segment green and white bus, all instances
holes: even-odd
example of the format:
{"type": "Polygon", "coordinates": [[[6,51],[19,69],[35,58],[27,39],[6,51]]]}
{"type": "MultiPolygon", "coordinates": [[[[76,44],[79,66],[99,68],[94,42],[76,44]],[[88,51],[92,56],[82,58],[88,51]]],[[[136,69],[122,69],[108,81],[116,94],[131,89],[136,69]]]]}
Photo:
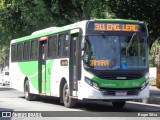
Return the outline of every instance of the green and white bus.
{"type": "Polygon", "coordinates": [[[88,100],[111,101],[114,107],[123,107],[126,101],[147,98],[149,97],[149,78],[148,57],[149,49],[148,45],[149,43],[147,25],[143,22],[134,20],[116,19],[98,19],[94,20],[86,20],[62,27],[52,27],[37,31],[28,36],[12,40],[10,46],[10,69],[11,87],[23,91],[26,99],[29,100],[33,100],[38,95],[59,97],[61,102],[67,107],[74,107],[78,100],[88,100]]]}

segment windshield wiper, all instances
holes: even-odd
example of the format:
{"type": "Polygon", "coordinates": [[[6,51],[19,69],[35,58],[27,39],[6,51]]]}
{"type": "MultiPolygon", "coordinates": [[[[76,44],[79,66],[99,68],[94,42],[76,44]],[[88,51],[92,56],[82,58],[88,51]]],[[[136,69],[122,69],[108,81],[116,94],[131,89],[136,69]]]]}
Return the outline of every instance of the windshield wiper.
{"type": "Polygon", "coordinates": [[[136,34],[137,33],[133,33],[128,45],[126,48],[126,56],[128,56],[128,51],[133,41],[133,39],[136,34]]]}

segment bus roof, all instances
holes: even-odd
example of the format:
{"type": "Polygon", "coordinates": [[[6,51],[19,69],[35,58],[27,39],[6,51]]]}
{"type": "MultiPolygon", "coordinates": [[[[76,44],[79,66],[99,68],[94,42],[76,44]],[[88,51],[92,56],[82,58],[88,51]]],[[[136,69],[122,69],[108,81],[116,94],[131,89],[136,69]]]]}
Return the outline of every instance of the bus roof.
{"type": "Polygon", "coordinates": [[[112,22],[110,21],[115,22],[128,22],[141,23],[141,21],[135,20],[123,19],[95,19],[98,21],[107,21],[112,22]]]}
{"type": "Polygon", "coordinates": [[[55,28],[54,26],[53,29],[51,28],[47,30],[47,29],[48,28],[44,29],[44,33],[43,31],[42,33],[43,30],[38,30],[41,31],[41,32],[36,31],[31,34],[31,35],[23,37],[16,39],[13,40],[16,42],[20,42],[22,41],[34,39],[40,37],[49,35],[54,33],[61,32],[68,30],[70,30],[76,27],[74,26],[78,23],[84,23],[82,22],[86,23],[88,21],[101,21],[116,22],[130,22],[139,23],[143,23],[137,20],[133,20],[121,19],[95,19],[93,20],[86,20],[75,23],[68,25],[60,27],[55,28]],[[34,34],[35,33],[37,34],[34,34]]]}
{"type": "Polygon", "coordinates": [[[58,32],[62,32],[66,30],[69,30],[71,27],[71,25],[66,25],[68,26],[61,27],[57,27],[57,29],[53,28],[54,29],[50,29],[47,31],[42,32],[38,33],[37,31],[37,34],[34,34],[20,38],[16,39],[13,39],[17,42],[19,42],[27,40],[34,39],[40,37],[45,36],[58,32]]]}

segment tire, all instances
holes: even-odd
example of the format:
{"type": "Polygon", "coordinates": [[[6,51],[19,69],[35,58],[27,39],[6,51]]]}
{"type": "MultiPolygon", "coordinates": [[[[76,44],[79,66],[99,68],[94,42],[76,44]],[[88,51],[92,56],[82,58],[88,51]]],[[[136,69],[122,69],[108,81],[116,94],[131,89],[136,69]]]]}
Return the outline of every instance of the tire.
{"type": "Polygon", "coordinates": [[[78,99],[74,99],[70,97],[69,92],[68,84],[66,83],[65,82],[63,89],[63,100],[64,106],[68,108],[72,108],[76,106],[77,100],[78,99]]]}
{"type": "Polygon", "coordinates": [[[25,83],[24,88],[24,95],[26,100],[31,101],[33,100],[34,96],[34,95],[30,93],[29,83],[28,79],[25,83]]]}
{"type": "Polygon", "coordinates": [[[5,86],[4,80],[2,80],[2,86],[5,86]]]}
{"type": "Polygon", "coordinates": [[[114,108],[122,109],[124,107],[125,103],[125,101],[121,102],[112,102],[114,108]]]}

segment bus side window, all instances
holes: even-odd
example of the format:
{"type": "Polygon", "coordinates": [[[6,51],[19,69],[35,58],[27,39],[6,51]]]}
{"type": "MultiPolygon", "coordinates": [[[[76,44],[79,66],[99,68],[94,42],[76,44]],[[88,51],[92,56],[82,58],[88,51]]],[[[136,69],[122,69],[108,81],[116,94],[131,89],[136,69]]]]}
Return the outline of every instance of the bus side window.
{"type": "Polygon", "coordinates": [[[38,45],[38,41],[37,40],[33,40],[32,42],[31,40],[31,46],[30,59],[34,60],[38,58],[38,48],[37,50],[38,45]]]}
{"type": "Polygon", "coordinates": [[[35,50],[34,55],[35,59],[38,59],[38,40],[35,40],[35,50]]]}
{"type": "Polygon", "coordinates": [[[53,36],[51,36],[48,41],[48,57],[51,58],[56,58],[57,56],[57,36],[55,35],[53,36]]]}
{"type": "Polygon", "coordinates": [[[23,49],[23,45],[24,44],[21,43],[17,44],[17,59],[18,61],[22,61],[23,49]]]}
{"type": "Polygon", "coordinates": [[[64,57],[68,57],[69,53],[69,35],[67,34],[63,37],[65,37],[64,41],[63,50],[63,55],[64,57]]]}
{"type": "Polygon", "coordinates": [[[23,55],[23,59],[25,60],[29,60],[29,49],[30,45],[29,47],[30,43],[28,42],[24,42],[23,55]]]}
{"type": "Polygon", "coordinates": [[[59,57],[63,57],[63,44],[64,38],[64,34],[60,34],[58,37],[58,55],[59,57]]]}
{"type": "Polygon", "coordinates": [[[58,56],[62,58],[69,57],[69,37],[68,33],[63,33],[65,34],[59,34],[58,39],[58,56]]]}
{"type": "Polygon", "coordinates": [[[11,62],[15,62],[16,60],[16,44],[12,44],[14,45],[11,45],[11,62]]]}

